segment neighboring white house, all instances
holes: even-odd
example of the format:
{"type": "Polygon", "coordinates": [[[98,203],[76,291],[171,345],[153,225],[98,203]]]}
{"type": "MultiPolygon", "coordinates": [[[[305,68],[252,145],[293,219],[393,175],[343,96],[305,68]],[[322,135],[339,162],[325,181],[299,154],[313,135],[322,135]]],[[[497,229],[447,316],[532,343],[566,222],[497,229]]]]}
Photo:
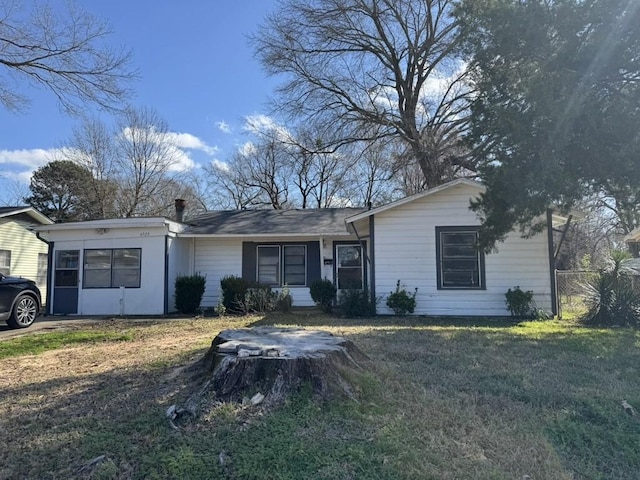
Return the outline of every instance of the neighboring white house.
{"type": "Polygon", "coordinates": [[[30,206],[9,206],[0,208],[0,273],[9,276],[15,276],[29,278],[35,281],[41,291],[43,303],[46,298],[48,255],[48,246],[46,242],[38,238],[33,229],[38,226],[51,224],[54,222],[30,206]]]}
{"type": "MultiPolygon", "coordinates": [[[[456,180],[447,184],[375,209],[314,209],[218,211],[205,213],[183,224],[162,218],[136,218],[59,224],[39,228],[45,238],[53,242],[55,265],[49,278],[53,287],[50,313],[93,315],[163,314],[173,311],[174,282],[177,275],[199,273],[207,277],[202,307],[214,307],[219,301],[221,277],[234,275],[279,288],[287,284],[296,306],[313,306],[308,288],[314,280],[324,278],[332,280],[338,289],[366,288],[379,299],[378,313],[391,313],[385,305],[386,296],[395,289],[398,279],[409,290],[418,289],[416,314],[437,315],[507,315],[504,292],[516,286],[534,291],[537,307],[556,313],[552,237],[544,233],[525,239],[514,233],[498,246],[499,252],[486,255],[475,249],[479,220],[469,209],[469,201],[483,190],[482,184],[468,180],[456,180]]],[[[561,217],[549,216],[548,224],[553,226],[564,221],[561,217]]]]}

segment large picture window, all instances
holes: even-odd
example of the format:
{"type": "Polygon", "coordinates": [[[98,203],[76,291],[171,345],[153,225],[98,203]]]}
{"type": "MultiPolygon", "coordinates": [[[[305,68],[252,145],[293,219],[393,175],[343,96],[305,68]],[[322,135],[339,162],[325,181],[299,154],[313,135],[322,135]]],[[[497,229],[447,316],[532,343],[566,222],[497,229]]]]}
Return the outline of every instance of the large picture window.
{"type": "Polygon", "coordinates": [[[11,272],[11,250],[0,250],[0,273],[4,275],[9,276],[11,272]]]}
{"type": "Polygon", "coordinates": [[[305,245],[259,245],[257,248],[257,277],[258,283],[273,286],[305,286],[307,274],[306,268],[306,262],[307,254],[305,245]]]}
{"type": "Polygon", "coordinates": [[[438,289],[485,289],[484,255],[482,251],[477,248],[478,238],[478,227],[436,227],[437,278],[438,284],[438,289]]]}
{"type": "Polygon", "coordinates": [[[92,249],[84,251],[84,263],[83,288],[118,288],[122,286],[132,288],[140,288],[141,266],[141,249],[92,249]]]}

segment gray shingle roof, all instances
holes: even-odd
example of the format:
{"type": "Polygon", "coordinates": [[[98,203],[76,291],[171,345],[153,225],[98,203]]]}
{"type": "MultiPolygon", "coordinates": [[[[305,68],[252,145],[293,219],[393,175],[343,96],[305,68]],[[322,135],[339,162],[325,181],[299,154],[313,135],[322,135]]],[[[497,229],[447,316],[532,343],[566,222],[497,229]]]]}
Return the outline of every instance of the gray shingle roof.
{"type": "Polygon", "coordinates": [[[272,234],[303,235],[343,235],[348,234],[344,221],[346,217],[360,213],[365,209],[349,208],[330,208],[326,209],[298,209],[276,210],[251,210],[217,211],[209,212],[189,220],[190,226],[182,234],[250,235],[272,234]]]}

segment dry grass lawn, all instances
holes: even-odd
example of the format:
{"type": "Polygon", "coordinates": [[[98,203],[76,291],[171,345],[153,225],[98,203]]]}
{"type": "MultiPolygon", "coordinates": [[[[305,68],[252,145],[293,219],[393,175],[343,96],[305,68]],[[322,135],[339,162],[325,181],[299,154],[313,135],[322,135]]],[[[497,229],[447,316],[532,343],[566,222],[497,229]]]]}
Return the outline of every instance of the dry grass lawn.
{"type": "Polygon", "coordinates": [[[629,415],[621,406],[622,400],[640,408],[640,336],[636,331],[586,329],[555,322],[530,322],[513,326],[491,321],[479,326],[462,320],[446,323],[425,319],[378,318],[352,321],[323,316],[276,316],[268,317],[149,321],[108,321],[62,332],[69,343],[56,344],[37,354],[24,353],[25,342],[52,334],[38,334],[0,342],[3,366],[0,372],[0,479],[56,479],[79,478],[112,479],[156,478],[197,479],[417,479],[637,479],[640,468],[640,416],[629,415]],[[179,432],[171,429],[163,413],[170,404],[182,402],[190,392],[181,370],[202,356],[219,330],[263,323],[321,328],[349,338],[371,358],[370,372],[353,379],[360,393],[360,402],[315,403],[304,391],[279,410],[263,415],[238,405],[212,404],[197,421],[185,424],[179,432]]]}

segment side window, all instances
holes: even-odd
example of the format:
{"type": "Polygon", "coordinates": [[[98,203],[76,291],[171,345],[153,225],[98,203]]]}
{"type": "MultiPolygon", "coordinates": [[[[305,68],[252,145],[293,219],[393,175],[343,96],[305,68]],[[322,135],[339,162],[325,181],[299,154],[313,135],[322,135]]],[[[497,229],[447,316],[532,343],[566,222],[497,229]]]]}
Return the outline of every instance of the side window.
{"type": "Polygon", "coordinates": [[[0,250],[0,273],[7,276],[11,274],[11,250],[0,250]]]}
{"type": "Polygon", "coordinates": [[[36,282],[39,286],[46,286],[47,279],[48,257],[48,253],[38,253],[37,267],[36,282]]]}
{"type": "Polygon", "coordinates": [[[436,227],[437,280],[439,289],[485,289],[484,253],[477,248],[478,238],[478,227],[436,227]]]}

